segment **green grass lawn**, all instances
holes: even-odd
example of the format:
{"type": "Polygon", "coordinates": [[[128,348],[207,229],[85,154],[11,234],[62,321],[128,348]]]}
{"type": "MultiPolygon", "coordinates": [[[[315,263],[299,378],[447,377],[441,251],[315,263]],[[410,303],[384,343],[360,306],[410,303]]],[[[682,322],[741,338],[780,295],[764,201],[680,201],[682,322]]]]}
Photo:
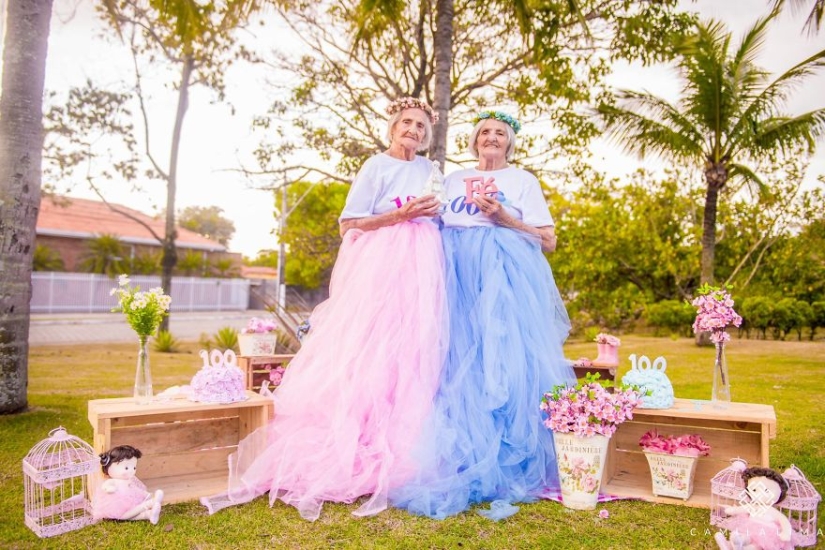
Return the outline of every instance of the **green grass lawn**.
{"type": "MultiPolygon", "coordinates": [[[[157,527],[145,522],[105,522],[50,539],[39,540],[23,523],[23,487],[21,463],[29,449],[59,425],[91,444],[93,431],[86,417],[88,399],[129,396],[135,368],[136,344],[63,347],[45,346],[31,349],[29,369],[29,412],[0,419],[0,548],[176,548],[207,549],[283,547],[296,548],[715,548],[708,510],[633,501],[618,501],[601,505],[594,511],[572,511],[555,502],[525,503],[514,517],[494,523],[471,511],[439,522],[391,509],[368,519],[350,515],[357,505],[326,504],[320,519],[312,524],[301,519],[293,508],[277,503],[272,509],[265,498],[209,516],[197,502],[165,506],[157,527]],[[598,510],[608,509],[610,518],[599,519],[598,510]]],[[[733,339],[727,351],[734,400],[774,405],[777,417],[777,438],[771,442],[771,464],[779,470],[796,463],[822,495],[825,485],[825,407],[822,394],[825,390],[825,342],[785,342],[733,339]]],[[[620,356],[624,359],[619,375],[629,368],[628,354],[635,353],[654,357],[665,355],[677,398],[709,399],[713,349],[696,347],[692,340],[623,336],[620,356]]],[[[185,344],[183,354],[150,354],[156,391],[189,381],[202,363],[195,344],[185,344]]],[[[597,355],[595,343],[571,341],[565,348],[568,358],[597,355]]],[[[825,548],[825,539],[820,534],[818,547],[825,548]]]]}

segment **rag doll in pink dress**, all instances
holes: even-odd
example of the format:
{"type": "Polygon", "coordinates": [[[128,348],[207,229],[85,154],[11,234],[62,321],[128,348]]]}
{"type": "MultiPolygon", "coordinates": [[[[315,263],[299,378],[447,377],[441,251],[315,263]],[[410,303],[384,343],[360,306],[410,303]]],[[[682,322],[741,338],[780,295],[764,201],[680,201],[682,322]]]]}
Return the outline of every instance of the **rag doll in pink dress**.
{"type": "Polygon", "coordinates": [[[137,448],[122,444],[100,455],[100,461],[105,479],[97,488],[92,498],[92,512],[95,520],[105,519],[128,520],[148,520],[154,525],[158,522],[164,494],[160,489],[151,494],[146,487],[136,476],[137,461],[143,455],[137,448]]]}
{"type": "Polygon", "coordinates": [[[785,499],[788,489],[788,482],[777,472],[769,468],[754,467],[743,470],[742,475],[749,501],[739,506],[729,506],[724,509],[724,514],[734,519],[729,526],[730,534],[729,540],[720,532],[714,536],[720,550],[792,550],[794,546],[791,540],[792,530],[789,518],[773,506],[785,499]]]}

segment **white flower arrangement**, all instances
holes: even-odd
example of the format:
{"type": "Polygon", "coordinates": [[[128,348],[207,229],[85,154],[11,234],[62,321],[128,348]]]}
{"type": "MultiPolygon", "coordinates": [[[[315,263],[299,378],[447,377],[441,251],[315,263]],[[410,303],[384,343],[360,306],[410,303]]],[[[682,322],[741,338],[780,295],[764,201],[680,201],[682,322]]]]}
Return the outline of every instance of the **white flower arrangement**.
{"type": "Polygon", "coordinates": [[[118,307],[111,309],[115,312],[123,312],[129,324],[141,338],[145,338],[155,333],[164,317],[168,314],[171,303],[171,297],[165,294],[161,287],[153,288],[146,292],[140,290],[139,286],[131,288],[129,275],[123,274],[118,277],[118,287],[111,290],[110,295],[117,295],[119,302],[118,307]]]}

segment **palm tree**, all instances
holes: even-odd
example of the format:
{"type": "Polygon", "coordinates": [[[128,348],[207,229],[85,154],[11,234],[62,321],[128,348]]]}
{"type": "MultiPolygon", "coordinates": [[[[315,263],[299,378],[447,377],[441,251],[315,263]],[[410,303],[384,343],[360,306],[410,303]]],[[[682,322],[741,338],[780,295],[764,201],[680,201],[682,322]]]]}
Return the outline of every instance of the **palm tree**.
{"type": "Polygon", "coordinates": [[[747,31],[736,49],[731,49],[731,35],[721,23],[713,21],[699,24],[695,32],[686,38],[678,59],[678,69],[684,81],[683,97],[674,105],[649,93],[623,90],[618,93],[618,106],[602,104],[599,108],[609,134],[629,151],[643,156],[650,152],[665,158],[695,163],[703,167],[706,186],[702,239],[701,282],[713,283],[717,209],[720,192],[730,180],[737,178],[762,187],[759,176],[744,163],[770,157],[777,148],[784,153],[795,151],[801,146],[813,150],[815,142],[825,129],[825,109],[820,108],[794,117],[782,113],[782,106],[794,88],[825,64],[825,49],[800,62],[772,81],[769,74],[754,63],[765,38],[767,25],[777,14],[773,11],[769,16],[760,19],[747,31]]]}
{"type": "Polygon", "coordinates": [[[192,250],[188,250],[178,262],[176,268],[179,272],[186,276],[191,276],[195,275],[202,276],[206,267],[206,259],[203,253],[192,250]]]}
{"type": "Polygon", "coordinates": [[[111,277],[126,273],[128,262],[124,260],[124,248],[122,243],[116,235],[102,234],[90,240],[87,244],[87,251],[80,263],[80,269],[84,272],[108,275],[111,277]]]}
{"type": "Polygon", "coordinates": [[[65,267],[61,256],[56,250],[44,245],[36,245],[33,255],[32,264],[32,271],[64,271],[65,267]]]}
{"type": "MultiPolygon", "coordinates": [[[[825,0],[792,0],[792,10],[804,9],[807,4],[811,4],[811,9],[804,26],[807,30],[809,34],[817,34],[821,27],[822,21],[825,16],[825,0]]],[[[773,5],[774,9],[781,9],[786,5],[786,0],[773,0],[773,5]]]]}
{"type": "Polygon", "coordinates": [[[0,414],[24,410],[27,405],[28,344],[30,313],[32,257],[35,249],[35,230],[41,195],[41,159],[43,142],[42,104],[52,0],[11,0],[6,3],[5,24],[6,34],[3,52],[3,76],[0,103],[0,414]]]}

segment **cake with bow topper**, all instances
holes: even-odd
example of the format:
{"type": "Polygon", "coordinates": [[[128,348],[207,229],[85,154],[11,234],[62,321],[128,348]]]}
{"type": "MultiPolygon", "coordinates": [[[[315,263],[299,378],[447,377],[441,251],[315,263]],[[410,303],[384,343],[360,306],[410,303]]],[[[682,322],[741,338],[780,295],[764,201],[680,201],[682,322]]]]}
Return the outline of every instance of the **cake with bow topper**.
{"type": "Polygon", "coordinates": [[[637,358],[636,354],[630,355],[631,369],[622,378],[622,383],[638,387],[643,392],[642,403],[639,408],[648,409],[666,409],[672,407],[674,403],[674,392],[672,384],[665,373],[667,365],[665,357],[657,357],[652,363],[647,356],[641,356],[637,358]]]}

